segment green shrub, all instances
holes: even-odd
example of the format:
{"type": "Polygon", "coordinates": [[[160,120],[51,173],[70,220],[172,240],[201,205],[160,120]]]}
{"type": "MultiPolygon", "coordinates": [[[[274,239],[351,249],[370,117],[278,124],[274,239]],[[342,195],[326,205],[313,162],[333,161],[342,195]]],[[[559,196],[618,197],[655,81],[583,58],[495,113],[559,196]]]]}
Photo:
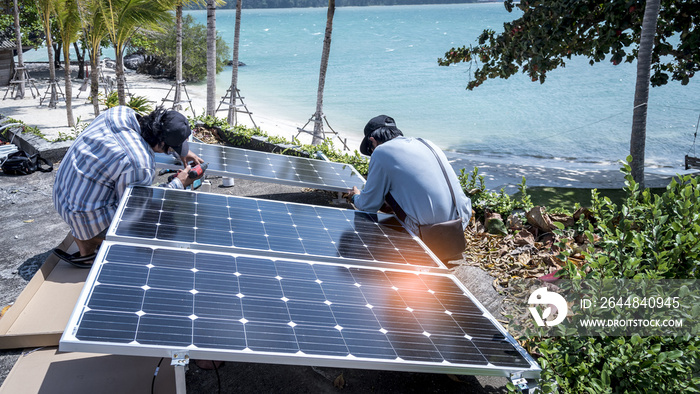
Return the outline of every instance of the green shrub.
{"type": "Polygon", "coordinates": [[[585,257],[590,272],[586,274],[574,266],[569,267],[571,276],[633,278],[696,278],[700,264],[700,188],[697,177],[685,176],[678,182],[674,178],[661,195],[655,194],[648,189],[640,190],[639,186],[632,178],[630,165],[625,163],[622,170],[625,174],[627,195],[624,201],[619,207],[606,197],[602,198],[593,190],[593,211],[597,222],[588,224],[586,235],[591,242],[585,257]],[[593,243],[595,237],[601,237],[600,242],[593,243]]]}
{"type": "MultiPolygon", "coordinates": [[[[8,117],[4,117],[6,118],[2,118],[2,122],[0,125],[4,124],[17,123],[22,124],[22,132],[32,134],[42,138],[46,140],[46,136],[37,127],[31,126],[26,125],[25,122],[8,117]]],[[[8,142],[12,137],[10,134],[10,128],[2,129],[2,135],[8,142]]]]}
{"type": "MultiPolygon", "coordinates": [[[[150,102],[146,97],[142,96],[131,96],[126,104],[126,106],[130,107],[136,112],[141,115],[145,115],[154,110],[150,102]]],[[[118,94],[116,90],[108,94],[106,97],[101,100],[103,105],[108,109],[119,105],[118,94]]]]}
{"type": "Polygon", "coordinates": [[[458,176],[461,186],[467,196],[469,196],[472,202],[472,207],[478,219],[483,219],[486,211],[488,211],[500,214],[504,219],[510,215],[514,209],[530,210],[533,206],[531,199],[527,192],[526,179],[523,177],[521,184],[517,186],[519,190],[517,197],[510,197],[503,188],[498,192],[491,191],[486,189],[483,176],[478,174],[479,170],[476,166],[470,175],[463,168],[458,176]]]}
{"type": "Polygon", "coordinates": [[[698,392],[697,388],[700,383],[698,375],[700,356],[700,339],[689,335],[673,337],[642,337],[635,335],[631,337],[587,337],[569,336],[558,338],[545,338],[537,343],[536,350],[540,356],[538,360],[542,369],[540,386],[544,392],[575,393],[681,393],[698,392]]]}
{"type": "Polygon", "coordinates": [[[305,152],[312,156],[317,152],[323,153],[330,161],[348,164],[352,165],[359,173],[365,177],[367,176],[369,163],[369,159],[362,155],[356,150],[352,153],[348,153],[338,150],[334,145],[331,139],[327,138],[320,145],[302,145],[297,149],[305,152]]]}
{"type": "Polygon", "coordinates": [[[272,136],[258,128],[248,128],[242,125],[231,126],[225,119],[207,115],[200,115],[189,119],[191,128],[194,128],[197,123],[201,123],[208,128],[216,128],[220,129],[226,142],[234,146],[238,146],[246,144],[250,142],[252,136],[264,137],[269,143],[283,145],[294,145],[295,149],[285,149],[281,154],[294,155],[300,156],[300,152],[304,153],[310,157],[315,157],[316,152],[321,152],[331,161],[349,164],[353,165],[358,172],[363,176],[367,175],[369,160],[356,151],[351,154],[339,151],[334,145],[331,139],[327,139],[318,145],[302,145],[296,140],[289,141],[282,137],[276,136],[272,136]]]}
{"type": "MultiPolygon", "coordinates": [[[[697,178],[686,176],[679,181],[672,181],[660,196],[648,190],[641,190],[632,177],[629,156],[622,169],[626,180],[626,197],[620,207],[593,191],[593,212],[595,220],[587,223],[585,234],[590,242],[583,267],[579,267],[567,260],[565,252],[561,257],[567,261],[565,277],[590,279],[605,278],[674,278],[679,279],[696,278],[700,261],[700,189],[697,178]]],[[[630,337],[590,337],[568,336],[557,338],[528,338],[526,346],[539,355],[538,361],[543,369],[541,386],[545,392],[579,393],[583,392],[662,393],[698,392],[700,385],[700,338],[688,335],[672,337],[634,335],[630,337]]]]}

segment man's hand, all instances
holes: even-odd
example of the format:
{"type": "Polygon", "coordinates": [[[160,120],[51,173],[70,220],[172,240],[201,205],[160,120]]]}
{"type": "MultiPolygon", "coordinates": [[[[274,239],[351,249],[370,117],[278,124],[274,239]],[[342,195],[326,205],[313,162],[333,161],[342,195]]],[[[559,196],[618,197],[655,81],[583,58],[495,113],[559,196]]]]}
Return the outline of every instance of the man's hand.
{"type": "Polygon", "coordinates": [[[183,165],[194,162],[194,166],[195,165],[204,163],[204,160],[202,159],[193,152],[190,149],[187,154],[183,157],[181,157],[182,162],[183,160],[183,165]]]}
{"type": "Polygon", "coordinates": [[[353,201],[353,196],[361,194],[361,193],[360,189],[355,186],[352,187],[354,188],[350,191],[348,193],[346,197],[352,204],[353,201]]]}
{"type": "Polygon", "coordinates": [[[185,189],[193,183],[195,179],[189,178],[189,173],[191,169],[191,167],[188,163],[184,169],[185,170],[178,170],[176,177],[180,180],[182,184],[185,189]]]}

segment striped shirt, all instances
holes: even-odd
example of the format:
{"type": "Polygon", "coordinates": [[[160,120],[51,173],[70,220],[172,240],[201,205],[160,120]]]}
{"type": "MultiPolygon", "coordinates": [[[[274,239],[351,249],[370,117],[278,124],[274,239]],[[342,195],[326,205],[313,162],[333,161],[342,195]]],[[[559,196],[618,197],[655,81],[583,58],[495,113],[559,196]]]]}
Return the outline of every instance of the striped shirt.
{"type": "MultiPolygon", "coordinates": [[[[53,192],[54,207],[68,224],[77,239],[86,240],[93,238],[109,227],[125,189],[130,185],[138,185],[151,186],[155,177],[154,151],[140,135],[140,127],[134,111],[122,105],[105,111],[99,116],[76,138],[63,159],[57,172],[53,192]]],[[[166,187],[183,189],[182,183],[176,178],[166,187]]]]}

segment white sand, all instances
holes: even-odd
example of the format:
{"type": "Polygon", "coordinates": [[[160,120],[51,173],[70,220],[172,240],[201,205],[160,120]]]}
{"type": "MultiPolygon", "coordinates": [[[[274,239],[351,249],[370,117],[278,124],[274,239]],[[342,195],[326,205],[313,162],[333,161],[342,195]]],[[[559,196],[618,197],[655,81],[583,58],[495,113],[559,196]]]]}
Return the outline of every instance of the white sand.
{"type": "MultiPolygon", "coordinates": [[[[49,141],[58,138],[60,133],[66,134],[75,132],[68,126],[65,101],[61,100],[55,109],[48,108],[48,98],[43,101],[43,105],[39,105],[40,98],[32,99],[28,89],[24,100],[13,100],[9,98],[0,102],[0,113],[22,121],[29,125],[39,127],[49,141]]],[[[165,79],[157,79],[127,70],[126,78],[129,91],[132,95],[146,97],[153,106],[162,104],[168,108],[172,106],[172,102],[163,102],[163,98],[173,99],[173,92],[169,92],[173,83],[165,79]]],[[[308,119],[301,116],[299,123],[273,116],[264,108],[252,107],[246,102],[256,125],[269,134],[283,137],[290,140],[298,134],[297,127],[302,127],[308,119]]],[[[89,84],[84,92],[78,91],[84,81],[76,78],[77,70],[74,65],[72,72],[72,107],[74,119],[89,123],[95,117],[91,103],[86,100],[89,95],[89,84]]],[[[187,85],[186,90],[192,102],[192,107],[197,115],[201,115],[206,106],[206,85],[187,85]]],[[[48,78],[48,66],[44,63],[28,63],[27,67],[32,78],[36,79],[41,98],[45,96],[48,78]]],[[[238,114],[238,122],[252,128],[253,124],[247,114],[238,114]]],[[[351,136],[342,136],[353,150],[358,146],[360,140],[353,140],[351,136]]],[[[61,89],[65,91],[63,79],[64,72],[62,68],[56,72],[61,89]]],[[[311,134],[302,133],[299,137],[300,143],[311,143],[311,134]]],[[[183,106],[182,113],[189,117],[194,116],[189,106],[183,106]]],[[[115,75],[114,70],[104,69],[104,75],[113,79],[115,75]]],[[[217,113],[217,117],[226,118],[227,112],[222,105],[222,110],[217,113]]],[[[217,106],[227,91],[217,92],[217,106]]],[[[342,146],[339,140],[334,140],[335,146],[342,146]]],[[[2,95],[6,94],[3,88],[2,95]]],[[[313,128],[310,124],[307,129],[313,128]]]]}
{"type": "MultiPolygon", "coordinates": [[[[562,166],[554,162],[544,165],[540,163],[527,164],[510,162],[506,159],[496,159],[461,155],[448,153],[456,172],[464,168],[470,173],[476,165],[485,179],[486,187],[495,191],[505,187],[508,192],[515,192],[524,175],[529,186],[551,186],[587,188],[622,188],[625,182],[618,166],[590,166],[573,169],[571,165],[562,166]]],[[[64,101],[59,102],[56,109],[48,109],[48,99],[40,106],[39,98],[33,99],[28,92],[23,100],[6,99],[0,102],[0,113],[39,128],[48,140],[56,139],[60,134],[74,135],[74,130],[68,126],[64,101]]],[[[246,103],[257,126],[269,134],[283,137],[290,140],[298,134],[297,128],[304,126],[310,114],[300,114],[298,121],[280,118],[266,108],[252,107],[246,103]]],[[[129,71],[126,76],[130,94],[147,97],[154,105],[160,105],[172,87],[172,82],[164,79],[156,79],[129,71]]],[[[83,80],[74,79],[72,104],[74,119],[89,123],[94,117],[92,104],[86,100],[90,91],[78,92],[83,80]]],[[[645,174],[645,182],[648,187],[664,187],[675,174],[697,173],[698,171],[685,171],[681,168],[675,169],[660,169],[648,168],[645,174]]],[[[32,77],[37,80],[40,96],[44,98],[48,77],[48,67],[46,63],[29,63],[27,67],[32,77]]],[[[192,101],[192,106],[199,115],[206,107],[206,85],[188,86],[187,91],[192,101]]],[[[359,137],[351,135],[339,135],[343,138],[347,138],[347,144],[353,151],[359,147],[359,137]]],[[[238,122],[247,126],[252,126],[249,115],[239,113],[238,122]]],[[[311,143],[311,136],[303,132],[299,137],[300,142],[306,144],[311,143]]],[[[342,144],[333,134],[329,133],[336,147],[341,148],[342,144]]],[[[218,117],[225,118],[228,112],[224,110],[216,113],[218,117]]],[[[227,92],[217,92],[217,104],[227,92]]],[[[188,116],[192,116],[192,111],[188,107],[181,112],[188,116]]],[[[105,76],[115,77],[113,70],[105,70],[105,76]]],[[[63,81],[63,69],[57,71],[58,78],[63,81]]],[[[73,77],[77,76],[77,70],[73,70],[73,77]]],[[[173,103],[164,103],[168,108],[173,103]]],[[[313,129],[310,124],[306,129],[313,129]]],[[[0,93],[5,94],[5,88],[0,93]]]]}

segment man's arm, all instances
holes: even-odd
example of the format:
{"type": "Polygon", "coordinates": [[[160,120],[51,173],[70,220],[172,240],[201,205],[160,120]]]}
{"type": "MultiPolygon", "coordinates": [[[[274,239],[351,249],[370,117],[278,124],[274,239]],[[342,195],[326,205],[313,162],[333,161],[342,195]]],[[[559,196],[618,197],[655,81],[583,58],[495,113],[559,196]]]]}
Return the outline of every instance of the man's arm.
{"type": "Polygon", "coordinates": [[[360,210],[371,212],[378,212],[383,206],[385,201],[385,197],[389,191],[390,185],[388,174],[382,167],[383,160],[381,154],[375,151],[370,162],[368,171],[367,182],[361,192],[355,185],[349,195],[352,199],[353,204],[360,210]]]}

